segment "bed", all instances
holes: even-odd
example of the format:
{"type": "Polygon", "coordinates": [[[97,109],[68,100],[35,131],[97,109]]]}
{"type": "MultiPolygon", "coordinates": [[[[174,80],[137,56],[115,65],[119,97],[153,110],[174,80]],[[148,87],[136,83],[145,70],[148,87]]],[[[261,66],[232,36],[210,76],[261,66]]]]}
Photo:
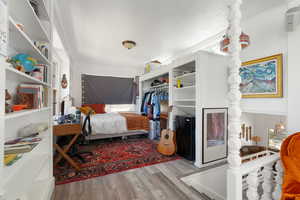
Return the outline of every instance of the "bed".
{"type": "MultiPolygon", "coordinates": [[[[83,124],[85,125],[83,127],[86,132],[85,137],[87,140],[106,139],[106,138],[121,137],[135,135],[147,134],[149,130],[149,121],[147,117],[136,113],[121,112],[119,113],[109,113],[90,115],[90,129],[89,131],[88,122],[83,124]]],[[[84,121],[86,121],[87,115],[84,121]]]]}

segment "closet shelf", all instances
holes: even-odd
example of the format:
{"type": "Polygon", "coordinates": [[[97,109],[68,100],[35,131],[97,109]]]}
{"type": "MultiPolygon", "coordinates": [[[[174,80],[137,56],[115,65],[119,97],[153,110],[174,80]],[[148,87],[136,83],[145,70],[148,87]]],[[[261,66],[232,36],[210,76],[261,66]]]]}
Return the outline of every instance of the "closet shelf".
{"type": "Polygon", "coordinates": [[[160,85],[154,86],[149,87],[151,88],[145,88],[144,91],[154,89],[164,88],[168,88],[169,86],[169,84],[167,83],[165,83],[160,85]]]}
{"type": "Polygon", "coordinates": [[[49,111],[50,109],[50,107],[44,107],[46,108],[36,109],[27,109],[20,111],[13,112],[11,113],[5,114],[5,120],[12,119],[28,115],[40,112],[49,111]]]}
{"type": "Polygon", "coordinates": [[[196,72],[191,72],[193,73],[188,73],[175,77],[175,79],[181,79],[190,78],[195,79],[196,72]]]}
{"type": "MultiPolygon", "coordinates": [[[[9,6],[10,9],[9,12],[13,18],[24,25],[25,29],[28,34],[29,35],[36,40],[39,41],[49,42],[50,38],[41,22],[40,18],[35,13],[33,8],[30,3],[29,0],[25,0],[20,3],[20,0],[9,0],[10,5],[9,6]]],[[[39,14],[41,18],[41,19],[46,20],[46,18],[49,18],[44,2],[44,0],[38,0],[39,8],[39,14]]]]}
{"type": "Polygon", "coordinates": [[[7,74],[8,79],[17,80],[21,82],[32,83],[36,84],[40,84],[46,87],[51,87],[51,85],[42,81],[39,80],[18,70],[9,65],[5,67],[7,74]]]}
{"type": "Polygon", "coordinates": [[[193,86],[189,86],[178,88],[174,87],[175,90],[180,90],[193,89],[195,88],[195,85],[191,85],[193,86]]]}
{"type": "Polygon", "coordinates": [[[27,34],[18,28],[15,21],[10,16],[9,21],[9,26],[10,34],[9,41],[12,48],[13,48],[20,53],[26,53],[32,56],[39,61],[44,64],[50,64],[49,60],[44,56],[38,48],[34,45],[33,41],[29,38],[27,34]]]}

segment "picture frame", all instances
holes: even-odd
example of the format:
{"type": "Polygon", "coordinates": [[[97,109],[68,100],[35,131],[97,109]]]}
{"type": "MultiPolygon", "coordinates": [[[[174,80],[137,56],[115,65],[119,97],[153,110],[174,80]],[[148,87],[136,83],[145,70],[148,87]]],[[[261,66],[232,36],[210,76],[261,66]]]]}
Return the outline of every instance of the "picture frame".
{"type": "Polygon", "coordinates": [[[240,70],[241,82],[240,86],[240,90],[242,94],[242,98],[283,98],[283,54],[277,54],[271,56],[249,61],[242,63],[240,70]]]}
{"type": "Polygon", "coordinates": [[[202,163],[205,164],[213,162],[220,160],[226,159],[228,155],[228,108],[225,107],[221,108],[203,108],[202,111],[202,163]]]}

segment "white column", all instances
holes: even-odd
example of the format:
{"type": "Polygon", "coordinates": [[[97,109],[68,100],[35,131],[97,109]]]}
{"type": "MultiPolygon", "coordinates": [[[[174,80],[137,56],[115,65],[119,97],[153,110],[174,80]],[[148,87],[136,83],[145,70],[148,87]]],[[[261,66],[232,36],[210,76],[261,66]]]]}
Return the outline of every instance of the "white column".
{"type": "Polygon", "coordinates": [[[240,105],[241,95],[239,87],[241,80],[239,73],[239,71],[241,64],[240,55],[241,47],[239,39],[241,32],[240,22],[241,20],[241,12],[240,10],[241,0],[229,0],[229,24],[230,28],[229,29],[230,45],[229,49],[230,53],[229,74],[228,82],[229,84],[229,92],[228,96],[229,100],[229,127],[228,125],[229,137],[228,141],[229,149],[228,161],[229,163],[229,168],[236,169],[240,167],[241,163],[240,153],[241,143],[239,136],[240,131],[241,119],[241,110],[240,105]]]}
{"type": "Polygon", "coordinates": [[[256,170],[252,172],[248,175],[247,180],[248,185],[247,196],[249,200],[257,200],[259,199],[258,190],[258,170],[256,170]]]}
{"type": "Polygon", "coordinates": [[[265,166],[262,173],[264,181],[262,185],[263,189],[263,194],[261,200],[272,200],[272,195],[273,179],[273,171],[272,167],[273,163],[272,163],[265,166]]]}
{"type": "Polygon", "coordinates": [[[275,184],[275,186],[273,194],[273,198],[276,199],[280,199],[281,197],[282,180],[283,174],[283,170],[281,162],[281,160],[278,160],[276,163],[275,167],[276,171],[275,184]]]}
{"type": "Polygon", "coordinates": [[[242,175],[239,169],[241,165],[241,159],[240,154],[241,142],[239,137],[240,129],[241,110],[240,106],[241,94],[239,88],[241,81],[239,71],[241,64],[240,55],[241,47],[239,39],[240,39],[241,29],[240,24],[241,18],[241,14],[240,7],[243,0],[227,0],[229,11],[228,15],[229,29],[229,36],[230,40],[229,53],[230,58],[229,65],[229,78],[228,76],[229,90],[228,96],[229,104],[229,121],[228,130],[229,136],[228,141],[229,153],[228,157],[229,169],[227,172],[227,199],[234,200],[242,200],[242,175]]]}

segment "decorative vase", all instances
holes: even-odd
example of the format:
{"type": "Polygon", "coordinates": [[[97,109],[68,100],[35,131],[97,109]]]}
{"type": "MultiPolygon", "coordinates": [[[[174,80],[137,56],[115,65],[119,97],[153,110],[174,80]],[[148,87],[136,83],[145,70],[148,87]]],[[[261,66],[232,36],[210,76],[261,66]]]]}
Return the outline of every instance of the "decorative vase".
{"type": "Polygon", "coordinates": [[[11,105],[6,102],[7,101],[12,99],[12,97],[9,93],[7,89],[5,91],[5,113],[9,113],[13,111],[12,110],[11,105]]]}
{"type": "Polygon", "coordinates": [[[68,84],[67,77],[66,79],[66,74],[63,74],[62,81],[61,80],[61,85],[63,89],[67,88],[68,84]]]}

